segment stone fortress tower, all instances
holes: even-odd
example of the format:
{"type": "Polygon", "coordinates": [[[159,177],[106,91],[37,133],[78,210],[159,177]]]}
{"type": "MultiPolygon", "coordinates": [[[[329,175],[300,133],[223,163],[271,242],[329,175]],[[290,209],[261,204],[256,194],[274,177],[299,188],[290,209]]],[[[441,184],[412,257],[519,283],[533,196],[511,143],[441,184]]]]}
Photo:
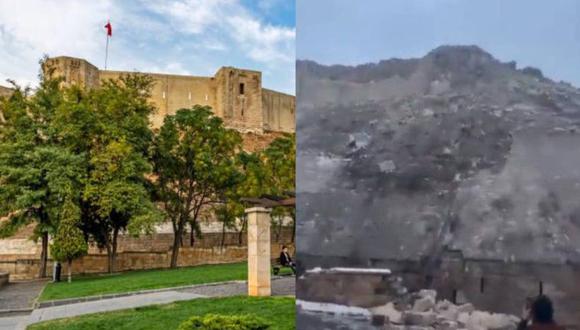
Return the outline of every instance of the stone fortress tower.
{"type": "MultiPolygon", "coordinates": [[[[180,108],[190,108],[196,104],[209,106],[214,110],[215,114],[223,119],[227,127],[233,128],[243,133],[295,132],[295,96],[263,88],[261,72],[231,67],[221,67],[213,77],[205,77],[149,73],[143,73],[153,77],[155,83],[152,92],[151,101],[157,106],[158,111],[151,119],[153,127],[157,128],[161,126],[165,115],[174,113],[180,108]]],[[[53,75],[63,77],[66,84],[80,84],[90,88],[97,87],[102,80],[113,79],[132,72],[100,70],[86,60],[72,57],[61,56],[48,59],[46,66],[53,69],[53,75]]]]}
{"type": "Polygon", "coordinates": [[[12,89],[8,87],[5,87],[0,85],[0,97],[6,97],[12,94],[12,89]]]}

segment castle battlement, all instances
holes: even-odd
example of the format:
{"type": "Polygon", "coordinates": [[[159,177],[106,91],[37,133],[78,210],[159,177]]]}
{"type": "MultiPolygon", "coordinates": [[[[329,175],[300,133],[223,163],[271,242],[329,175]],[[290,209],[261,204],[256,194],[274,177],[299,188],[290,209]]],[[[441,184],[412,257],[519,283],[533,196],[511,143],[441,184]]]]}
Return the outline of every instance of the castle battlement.
{"type": "MultiPolygon", "coordinates": [[[[151,120],[153,127],[160,127],[166,114],[174,114],[178,109],[191,107],[198,104],[210,106],[214,111],[216,115],[222,118],[227,126],[243,132],[250,132],[261,133],[269,131],[276,132],[295,132],[295,96],[263,88],[261,72],[257,71],[230,67],[221,67],[213,77],[188,76],[182,75],[154,73],[142,73],[152,77],[155,83],[152,90],[151,101],[158,108],[158,112],[152,116],[151,120]]],[[[79,84],[89,88],[99,87],[100,82],[109,79],[117,79],[123,75],[134,73],[126,71],[101,70],[86,60],[65,56],[59,56],[47,60],[47,66],[53,69],[52,75],[64,78],[64,84],[79,84]]]]}

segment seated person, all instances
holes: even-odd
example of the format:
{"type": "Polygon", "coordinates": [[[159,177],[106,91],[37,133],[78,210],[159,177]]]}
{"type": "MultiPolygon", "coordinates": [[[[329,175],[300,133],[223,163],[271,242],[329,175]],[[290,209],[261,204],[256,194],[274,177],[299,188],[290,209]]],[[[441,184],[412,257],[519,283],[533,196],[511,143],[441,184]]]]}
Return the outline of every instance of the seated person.
{"type": "Polygon", "coordinates": [[[279,259],[280,259],[280,264],[285,267],[289,267],[291,268],[293,273],[296,274],[296,266],[288,252],[288,248],[286,246],[282,246],[282,251],[281,251],[279,259]]]}
{"type": "Polygon", "coordinates": [[[553,306],[551,301],[546,295],[541,295],[531,301],[528,301],[523,317],[518,327],[518,330],[563,330],[564,328],[560,326],[554,321],[553,314],[553,306]]]}

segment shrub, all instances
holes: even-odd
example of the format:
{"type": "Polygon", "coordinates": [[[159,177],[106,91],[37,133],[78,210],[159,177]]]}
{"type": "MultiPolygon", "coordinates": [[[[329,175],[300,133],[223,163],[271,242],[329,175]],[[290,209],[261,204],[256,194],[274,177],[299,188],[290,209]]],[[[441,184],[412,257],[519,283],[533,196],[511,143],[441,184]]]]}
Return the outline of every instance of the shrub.
{"type": "Polygon", "coordinates": [[[251,315],[225,315],[207,314],[203,316],[195,316],[185,321],[179,326],[178,330],[265,330],[270,328],[270,324],[258,317],[251,315]]]}

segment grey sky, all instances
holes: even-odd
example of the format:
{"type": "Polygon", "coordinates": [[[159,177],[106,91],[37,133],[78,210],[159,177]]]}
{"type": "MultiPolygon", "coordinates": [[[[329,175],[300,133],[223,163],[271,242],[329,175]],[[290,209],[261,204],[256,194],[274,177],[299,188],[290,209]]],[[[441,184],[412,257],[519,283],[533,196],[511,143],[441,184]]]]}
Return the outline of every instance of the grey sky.
{"type": "Polygon", "coordinates": [[[432,49],[443,44],[476,44],[503,61],[515,60],[519,67],[531,65],[539,68],[551,79],[568,81],[580,88],[580,1],[572,0],[360,0],[297,0],[297,58],[309,59],[326,64],[360,64],[394,57],[405,58],[422,56],[432,49]]]}

